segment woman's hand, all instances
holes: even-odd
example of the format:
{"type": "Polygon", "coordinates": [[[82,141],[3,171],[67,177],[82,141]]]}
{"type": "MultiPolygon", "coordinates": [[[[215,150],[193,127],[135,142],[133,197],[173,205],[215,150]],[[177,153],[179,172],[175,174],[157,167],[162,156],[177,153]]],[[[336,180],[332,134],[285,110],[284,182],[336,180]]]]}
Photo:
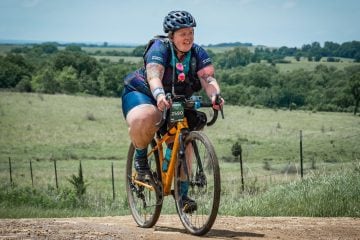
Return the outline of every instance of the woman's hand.
{"type": "Polygon", "coordinates": [[[220,111],[222,109],[225,102],[223,98],[219,95],[212,95],[211,100],[213,106],[212,107],[217,110],[220,111]]]}
{"type": "Polygon", "coordinates": [[[167,97],[163,94],[161,94],[157,97],[156,101],[157,99],[157,107],[159,110],[159,111],[163,112],[165,110],[170,108],[171,104],[166,98],[167,97]]]}

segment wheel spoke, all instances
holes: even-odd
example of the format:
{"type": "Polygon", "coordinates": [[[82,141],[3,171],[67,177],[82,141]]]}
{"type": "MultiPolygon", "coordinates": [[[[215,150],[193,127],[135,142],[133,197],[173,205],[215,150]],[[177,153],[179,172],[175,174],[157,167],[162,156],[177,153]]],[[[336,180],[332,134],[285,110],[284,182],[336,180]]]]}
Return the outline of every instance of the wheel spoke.
{"type": "Polygon", "coordinates": [[[186,149],[185,159],[180,159],[178,162],[179,166],[176,168],[175,185],[175,193],[177,208],[184,227],[194,235],[202,235],[209,231],[215,221],[218,209],[220,198],[220,175],[218,163],[214,149],[207,137],[201,132],[190,132],[189,136],[185,139],[186,149]],[[180,182],[184,181],[184,171],[181,171],[185,164],[189,170],[188,175],[189,182],[188,197],[196,201],[196,210],[192,212],[188,212],[183,207],[182,197],[180,193],[184,192],[181,188],[182,184],[180,182]]]}
{"type": "MultiPolygon", "coordinates": [[[[162,181],[157,180],[156,182],[152,177],[145,184],[153,187],[151,188],[142,186],[138,184],[133,181],[134,177],[133,176],[135,172],[133,161],[134,157],[134,148],[132,143],[129,148],[128,155],[126,170],[126,182],[127,180],[126,188],[130,210],[135,221],[140,227],[146,227],[144,228],[152,227],[157,221],[160,215],[161,210],[162,206],[162,196],[163,195],[159,194],[161,188],[157,187],[157,183],[162,181]]],[[[149,165],[153,173],[153,177],[158,178],[156,177],[161,176],[160,169],[158,162],[158,155],[154,153],[149,158],[149,165]]]]}

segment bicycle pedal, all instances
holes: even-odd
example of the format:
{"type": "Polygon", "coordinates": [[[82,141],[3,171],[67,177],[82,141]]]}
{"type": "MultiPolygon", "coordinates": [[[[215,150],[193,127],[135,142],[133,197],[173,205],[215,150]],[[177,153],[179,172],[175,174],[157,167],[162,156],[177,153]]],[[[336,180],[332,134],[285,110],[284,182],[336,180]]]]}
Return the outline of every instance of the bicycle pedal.
{"type": "Polygon", "coordinates": [[[135,180],[142,182],[149,182],[149,181],[151,178],[151,172],[147,172],[145,173],[140,173],[142,174],[137,173],[135,177],[135,180]]]}
{"type": "Polygon", "coordinates": [[[191,214],[197,210],[197,204],[195,203],[186,203],[183,207],[183,211],[184,213],[191,214]]]}

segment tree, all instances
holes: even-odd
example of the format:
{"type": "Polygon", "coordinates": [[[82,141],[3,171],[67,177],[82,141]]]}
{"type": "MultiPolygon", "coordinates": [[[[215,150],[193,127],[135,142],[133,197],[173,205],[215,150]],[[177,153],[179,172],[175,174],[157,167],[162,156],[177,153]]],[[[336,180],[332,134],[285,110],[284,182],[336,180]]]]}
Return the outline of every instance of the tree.
{"type": "Polygon", "coordinates": [[[76,194],[79,200],[84,200],[83,197],[83,196],[86,192],[87,187],[88,183],[84,180],[81,161],[79,165],[78,175],[73,174],[68,180],[73,186],[76,194]]]}
{"type": "Polygon", "coordinates": [[[48,93],[52,94],[60,92],[60,86],[58,82],[56,81],[54,71],[51,67],[46,67],[38,72],[34,77],[33,81],[32,82],[32,88],[37,92],[48,93]]]}
{"type": "Polygon", "coordinates": [[[232,153],[233,156],[237,158],[239,155],[240,157],[242,150],[241,145],[238,141],[234,143],[231,149],[232,153]]]}
{"type": "Polygon", "coordinates": [[[25,76],[26,76],[30,77],[33,70],[33,66],[29,64],[23,56],[19,54],[15,54],[9,53],[11,54],[8,54],[4,57],[0,56],[0,88],[12,88],[16,86],[23,78],[25,76]]]}
{"type": "Polygon", "coordinates": [[[360,102],[360,72],[357,72],[351,76],[349,80],[351,92],[354,98],[355,103],[354,114],[355,115],[357,114],[357,110],[360,102]]]}
{"type": "Polygon", "coordinates": [[[78,52],[82,52],[82,50],[81,46],[75,45],[68,45],[67,47],[66,45],[65,51],[78,52]]]}
{"type": "Polygon", "coordinates": [[[236,47],[234,49],[221,54],[214,60],[214,62],[218,62],[221,67],[226,68],[233,68],[239,66],[245,66],[251,62],[252,57],[252,53],[247,48],[241,47],[236,47]]]}
{"type": "Polygon", "coordinates": [[[67,66],[69,67],[64,67],[62,71],[57,74],[56,79],[58,81],[60,86],[61,92],[66,93],[75,93],[79,91],[79,82],[77,76],[77,71],[71,66],[67,66]]]}
{"type": "Polygon", "coordinates": [[[113,96],[113,97],[121,95],[123,88],[124,85],[123,80],[128,73],[133,71],[135,66],[130,66],[132,65],[121,63],[123,64],[117,63],[119,64],[111,64],[104,67],[103,68],[99,75],[98,80],[100,86],[99,90],[100,90],[99,94],[102,96],[113,96]]]}
{"type": "Polygon", "coordinates": [[[133,56],[142,57],[144,53],[145,49],[145,47],[147,46],[141,45],[137,47],[132,51],[132,54],[133,56]]]}
{"type": "Polygon", "coordinates": [[[23,77],[20,82],[16,85],[16,90],[22,92],[31,92],[32,90],[31,84],[31,80],[29,76],[23,76],[23,77]]]}
{"type": "Polygon", "coordinates": [[[0,56],[0,88],[11,88],[16,86],[17,84],[21,79],[21,71],[20,67],[10,62],[5,60],[6,59],[0,56]]]}

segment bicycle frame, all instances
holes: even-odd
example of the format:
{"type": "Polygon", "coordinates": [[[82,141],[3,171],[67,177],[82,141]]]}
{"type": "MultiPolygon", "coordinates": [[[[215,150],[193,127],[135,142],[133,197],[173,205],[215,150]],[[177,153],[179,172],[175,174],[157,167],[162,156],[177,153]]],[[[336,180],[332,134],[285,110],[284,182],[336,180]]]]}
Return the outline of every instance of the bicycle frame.
{"type": "MultiPolygon", "coordinates": [[[[158,136],[155,138],[156,144],[151,150],[148,154],[148,157],[155,153],[157,151],[159,155],[160,167],[162,176],[163,194],[166,196],[171,194],[171,189],[172,183],[174,176],[174,172],[176,164],[178,158],[177,154],[180,148],[180,139],[182,134],[182,130],[188,128],[188,122],[185,116],[182,121],[177,122],[175,125],[171,127],[165,135],[161,137],[158,136]],[[163,144],[171,138],[174,138],[174,142],[171,155],[170,162],[166,173],[162,170],[162,166],[164,161],[163,144]]],[[[140,181],[134,180],[134,182],[147,188],[154,190],[152,186],[140,181]]]]}
{"type": "MultiPolygon", "coordinates": [[[[132,215],[139,226],[147,228],[156,224],[162,209],[164,197],[173,194],[178,214],[183,225],[192,234],[202,236],[210,230],[216,218],[220,200],[221,185],[219,163],[213,146],[209,138],[201,130],[205,125],[210,126],[216,122],[218,110],[214,109],[212,119],[208,121],[204,113],[192,113],[188,110],[195,110],[202,107],[213,107],[212,103],[204,103],[198,96],[187,99],[183,96],[170,96],[166,97],[173,102],[169,111],[163,111],[161,120],[155,125],[160,128],[168,121],[171,125],[166,127],[167,132],[161,135],[159,130],[151,142],[151,146],[147,157],[150,168],[149,174],[142,178],[137,179],[137,171],[134,171],[134,158],[135,150],[132,143],[129,148],[126,170],[127,194],[132,215]],[[166,171],[163,167],[166,160],[164,150],[168,143],[172,143],[172,151],[166,171]],[[198,125],[194,125],[193,119],[198,120],[198,125]]],[[[220,101],[220,95],[214,102],[220,101]]]]}

